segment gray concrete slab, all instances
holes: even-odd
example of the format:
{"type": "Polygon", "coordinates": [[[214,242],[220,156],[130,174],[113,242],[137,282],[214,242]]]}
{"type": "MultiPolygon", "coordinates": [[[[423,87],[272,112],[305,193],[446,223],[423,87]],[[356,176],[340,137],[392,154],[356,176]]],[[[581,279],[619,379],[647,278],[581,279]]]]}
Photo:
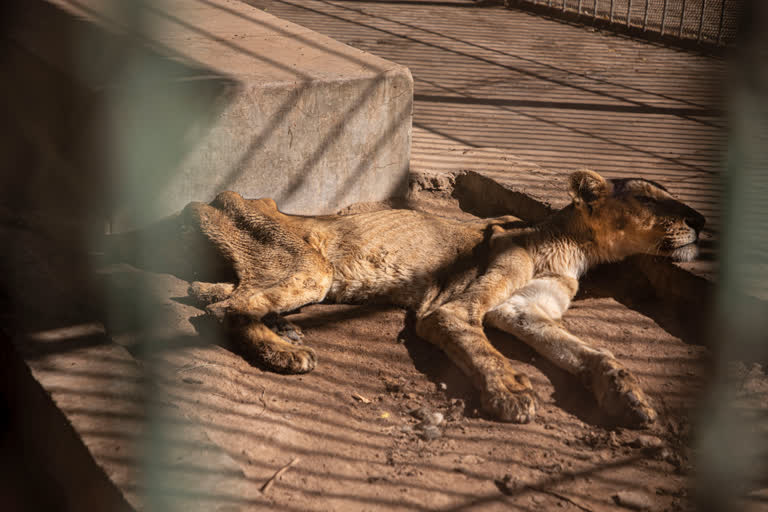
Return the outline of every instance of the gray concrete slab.
{"type": "MultiPolygon", "coordinates": [[[[99,196],[113,232],[135,227],[178,210],[191,200],[207,201],[228,188],[249,197],[274,197],[286,212],[309,214],[330,213],[351,202],[382,200],[405,192],[411,134],[412,80],[408,69],[233,0],[183,0],[119,5],[100,0],[82,2],[55,1],[21,13],[11,25],[8,37],[34,60],[68,78],[85,100],[61,102],[81,121],[69,129],[82,129],[79,146],[89,146],[93,151],[58,156],[70,176],[86,190],[97,186],[83,176],[82,167],[100,167],[100,186],[90,195],[99,196]]],[[[27,131],[34,147],[40,147],[47,118],[41,112],[41,123],[27,131]]],[[[22,103],[18,117],[25,119],[23,103],[37,101],[25,91],[11,91],[12,103],[22,103]]],[[[48,183],[56,191],[77,189],[48,183]]],[[[58,86],[51,80],[42,82],[55,90],[58,86]]]]}

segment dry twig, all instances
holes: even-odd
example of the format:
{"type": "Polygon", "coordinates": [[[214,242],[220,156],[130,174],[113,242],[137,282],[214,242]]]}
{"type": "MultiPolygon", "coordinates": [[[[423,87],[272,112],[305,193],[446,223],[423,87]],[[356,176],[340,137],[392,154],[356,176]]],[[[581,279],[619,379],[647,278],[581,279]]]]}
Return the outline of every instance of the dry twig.
{"type": "Polygon", "coordinates": [[[299,462],[300,458],[296,457],[284,466],[277,471],[275,473],[272,477],[268,479],[266,483],[261,487],[261,492],[265,494],[269,490],[276,480],[292,466],[299,462]]]}
{"type": "Polygon", "coordinates": [[[352,397],[361,402],[365,404],[370,404],[371,400],[357,393],[352,393],[352,397]]]}

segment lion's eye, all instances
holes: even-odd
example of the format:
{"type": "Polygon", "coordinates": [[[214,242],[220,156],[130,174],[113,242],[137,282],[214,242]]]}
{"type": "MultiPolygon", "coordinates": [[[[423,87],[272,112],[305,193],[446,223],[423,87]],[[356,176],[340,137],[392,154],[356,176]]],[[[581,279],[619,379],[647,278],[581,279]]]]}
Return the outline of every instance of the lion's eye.
{"type": "Polygon", "coordinates": [[[654,202],[654,199],[650,197],[646,196],[636,196],[636,199],[640,202],[644,204],[649,204],[654,202]]]}

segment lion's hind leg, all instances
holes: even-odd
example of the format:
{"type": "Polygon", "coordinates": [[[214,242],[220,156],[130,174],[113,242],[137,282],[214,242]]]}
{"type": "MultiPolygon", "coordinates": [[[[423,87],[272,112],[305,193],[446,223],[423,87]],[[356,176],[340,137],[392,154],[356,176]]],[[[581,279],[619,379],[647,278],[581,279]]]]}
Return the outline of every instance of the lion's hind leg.
{"type": "Polygon", "coordinates": [[[566,330],[559,322],[576,290],[576,281],[561,275],[535,279],[498,307],[488,312],[485,318],[487,324],[513,334],[560,368],[583,379],[585,383],[592,391],[601,409],[618,422],[628,426],[641,427],[651,423],[656,419],[656,414],[636,377],[609,352],[592,347],[566,330]]]}
{"type": "Polygon", "coordinates": [[[192,203],[185,211],[186,218],[202,232],[234,267],[238,281],[236,285],[205,283],[194,283],[190,288],[190,294],[208,303],[206,310],[225,325],[234,346],[248,361],[281,373],[304,373],[312,370],[316,363],[316,355],[312,349],[302,344],[300,330],[292,327],[286,321],[278,320],[279,314],[295,310],[306,304],[322,301],[331,285],[332,270],[327,260],[299,236],[285,228],[272,203],[265,201],[246,201],[233,192],[221,193],[210,205],[192,203]]]}

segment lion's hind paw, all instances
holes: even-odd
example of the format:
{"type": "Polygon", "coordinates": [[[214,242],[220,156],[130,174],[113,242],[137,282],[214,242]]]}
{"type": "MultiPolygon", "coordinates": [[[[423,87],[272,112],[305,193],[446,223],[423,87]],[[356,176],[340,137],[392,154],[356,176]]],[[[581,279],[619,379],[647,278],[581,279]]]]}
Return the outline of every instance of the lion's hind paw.
{"type": "Polygon", "coordinates": [[[657,414],[651,405],[650,400],[642,390],[639,382],[634,375],[613,357],[602,357],[592,369],[591,386],[601,408],[605,412],[615,421],[625,426],[637,428],[643,428],[648,426],[656,420],[657,414]]]}

